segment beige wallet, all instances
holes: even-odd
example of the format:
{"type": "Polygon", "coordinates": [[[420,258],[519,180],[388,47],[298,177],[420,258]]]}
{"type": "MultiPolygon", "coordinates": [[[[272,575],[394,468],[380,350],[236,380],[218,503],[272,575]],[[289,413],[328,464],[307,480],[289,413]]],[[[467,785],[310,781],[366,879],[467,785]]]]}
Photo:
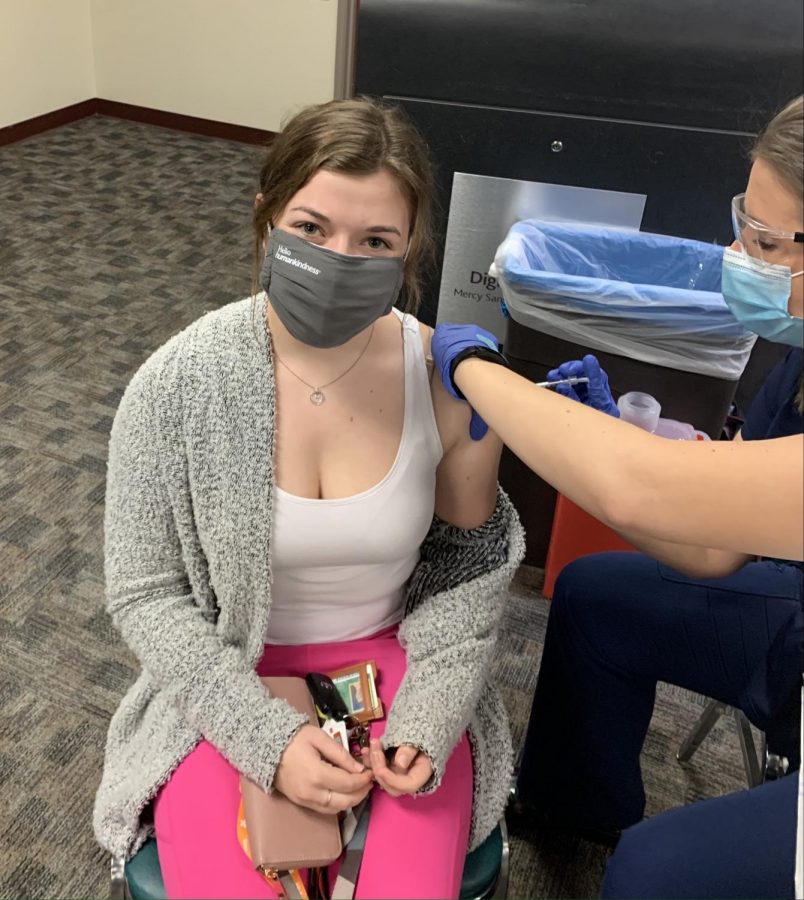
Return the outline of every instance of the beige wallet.
{"type": "MultiPolygon", "coordinates": [[[[328,865],[338,858],[342,851],[341,831],[337,814],[324,814],[297,805],[276,790],[269,794],[245,776],[241,776],[240,785],[251,857],[255,868],[274,878],[277,872],[328,865]]],[[[283,699],[301,713],[309,717],[311,724],[318,725],[315,709],[304,679],[296,677],[262,677],[262,681],[271,696],[283,699]]]]}

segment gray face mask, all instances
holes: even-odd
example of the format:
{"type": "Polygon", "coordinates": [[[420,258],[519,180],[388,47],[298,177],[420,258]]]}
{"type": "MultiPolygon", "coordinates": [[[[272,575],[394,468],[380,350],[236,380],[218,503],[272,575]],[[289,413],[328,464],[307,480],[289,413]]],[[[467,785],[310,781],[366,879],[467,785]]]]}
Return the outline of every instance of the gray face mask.
{"type": "Polygon", "coordinates": [[[261,274],[261,284],[281,322],[294,338],[307,345],[319,348],[330,348],[342,345],[390,311],[397,299],[403,282],[404,260],[400,257],[361,257],[344,255],[308,242],[286,232],[275,229],[271,232],[261,274]]]}

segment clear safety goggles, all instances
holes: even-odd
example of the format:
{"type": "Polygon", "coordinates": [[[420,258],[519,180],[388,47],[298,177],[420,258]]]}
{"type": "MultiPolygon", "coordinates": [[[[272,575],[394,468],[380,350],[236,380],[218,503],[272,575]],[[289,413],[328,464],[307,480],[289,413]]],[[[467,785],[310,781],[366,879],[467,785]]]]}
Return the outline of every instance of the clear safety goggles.
{"type": "Polygon", "coordinates": [[[750,217],[745,210],[745,193],[734,196],[731,206],[733,228],[735,240],[740,243],[745,254],[772,264],[789,265],[792,269],[804,254],[804,232],[787,232],[772,229],[750,217]]]}

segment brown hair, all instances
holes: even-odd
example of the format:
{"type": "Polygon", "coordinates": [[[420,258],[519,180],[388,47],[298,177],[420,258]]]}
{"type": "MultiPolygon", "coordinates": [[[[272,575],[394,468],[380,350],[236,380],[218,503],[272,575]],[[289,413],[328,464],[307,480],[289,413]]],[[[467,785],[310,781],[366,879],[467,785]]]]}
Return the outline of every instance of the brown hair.
{"type": "Polygon", "coordinates": [[[790,190],[800,199],[804,193],[804,96],[799,96],[788,103],[770,122],[757,139],[751,152],[752,161],[760,159],[767,163],[790,190]]]}
{"type": "MultiPolygon", "coordinates": [[[[804,196],[804,96],[799,96],[788,103],[771,121],[755,142],[751,155],[753,161],[760,159],[772,167],[775,173],[790,190],[800,199],[804,196]]],[[[802,379],[793,402],[800,413],[804,414],[804,379],[802,379]]]]}
{"type": "Polygon", "coordinates": [[[424,268],[432,261],[434,244],[432,218],[434,183],[433,168],[425,141],[400,110],[367,98],[327,102],[305,108],[288,121],[269,147],[260,171],[259,190],[263,196],[254,209],[255,247],[254,294],[258,283],[268,226],[274,221],[294,195],[321,169],[352,175],[368,175],[385,170],[395,177],[407,201],[411,219],[410,241],[404,268],[404,280],[400,304],[403,311],[416,313],[421,301],[421,282],[424,268]]]}

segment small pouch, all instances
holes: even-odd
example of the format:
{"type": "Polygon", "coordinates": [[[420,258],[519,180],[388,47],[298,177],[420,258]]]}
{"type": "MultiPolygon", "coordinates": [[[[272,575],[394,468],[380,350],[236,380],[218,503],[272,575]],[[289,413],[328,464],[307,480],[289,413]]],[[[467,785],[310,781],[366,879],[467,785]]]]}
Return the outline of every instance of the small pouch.
{"type": "MultiPolygon", "coordinates": [[[[337,814],[325,814],[297,805],[276,790],[269,794],[249,778],[240,776],[241,806],[238,815],[238,837],[242,847],[254,865],[273,886],[279,888],[279,882],[286,887],[289,883],[286,876],[294,870],[326,866],[336,860],[342,852],[341,833],[337,814]]],[[[315,709],[304,679],[293,677],[262,677],[262,681],[271,696],[285,700],[298,711],[308,717],[311,724],[318,725],[315,709]]],[[[293,873],[292,883],[299,884],[298,874],[293,873]]]]}

